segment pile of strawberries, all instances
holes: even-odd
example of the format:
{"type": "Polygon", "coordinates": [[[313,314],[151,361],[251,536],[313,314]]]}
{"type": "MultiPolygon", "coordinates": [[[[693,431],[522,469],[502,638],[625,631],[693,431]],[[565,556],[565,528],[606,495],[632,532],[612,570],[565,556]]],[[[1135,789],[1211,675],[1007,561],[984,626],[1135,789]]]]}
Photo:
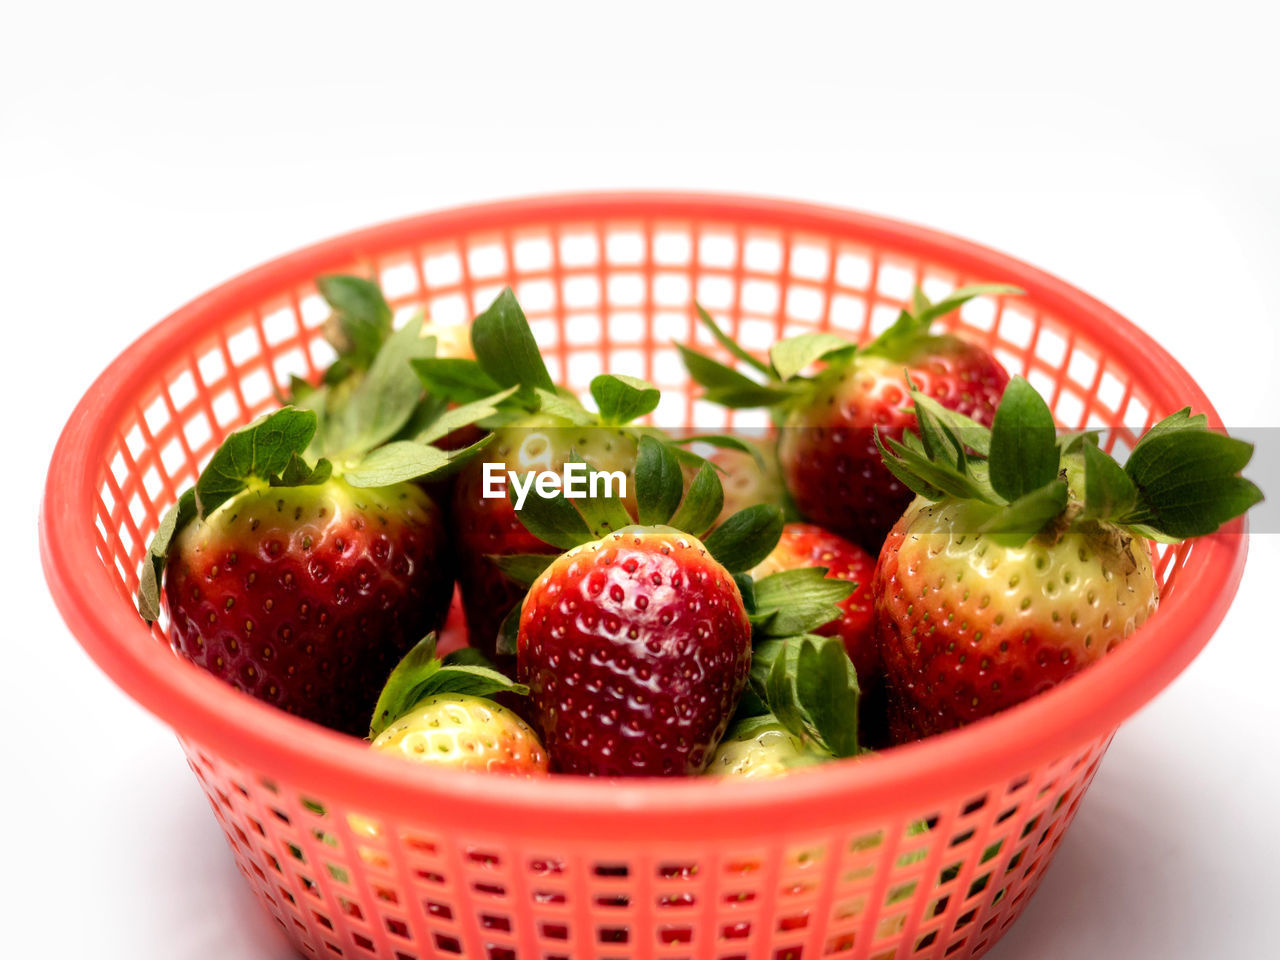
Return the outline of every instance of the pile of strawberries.
{"type": "Polygon", "coordinates": [[[142,572],[138,606],[148,622],[163,618],[174,650],[250,695],[419,763],[530,775],[549,771],[601,776],[771,775],[951,730],[1012,706],[1076,674],[1137,631],[1159,602],[1151,544],[1208,534],[1262,498],[1241,473],[1253,451],[1184,409],[1151,428],[1121,465],[1102,449],[1096,431],[1061,435],[1044,400],[981,347],[931,327],[974,295],[1015,295],[1008,287],[967,287],[934,304],[918,293],[890,329],[863,347],[826,332],[779,341],[764,360],[743,350],[698,310],[733,365],[681,346],[688,371],[712,403],[772,410],[777,442],[724,435],[676,435],[636,423],[658,407],[659,390],[634,377],[604,373],[590,384],[590,405],[553,384],[526,319],[509,289],[467,328],[436,328],[417,317],[398,330],[378,286],[356,277],[331,276],[317,282],[333,313],[325,333],[339,355],[318,384],[295,379],[279,410],[230,435],[158,528],[142,572]],[[457,584],[470,644],[439,657],[435,638],[449,615],[457,584]],[[606,480],[585,496],[532,478],[570,464],[606,480]]]}

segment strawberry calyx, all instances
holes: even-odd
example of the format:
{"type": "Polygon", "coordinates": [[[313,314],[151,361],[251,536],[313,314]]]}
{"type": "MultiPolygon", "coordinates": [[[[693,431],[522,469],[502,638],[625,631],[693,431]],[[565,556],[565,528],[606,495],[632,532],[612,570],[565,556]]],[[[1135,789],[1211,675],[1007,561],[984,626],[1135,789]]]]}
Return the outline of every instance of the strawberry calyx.
{"type": "Polygon", "coordinates": [[[478,650],[463,647],[442,658],[436,656],[437,636],[431,632],[406,654],[392,671],[378,698],[370,724],[368,739],[373,740],[384,730],[426,698],[445,693],[465,694],[474,697],[487,698],[496,693],[527,695],[529,688],[512,680],[494,668],[478,650]]]}
{"type": "Polygon", "coordinates": [[[646,435],[671,446],[681,464],[698,467],[705,459],[685,448],[698,443],[739,450],[758,458],[760,454],[737,437],[713,434],[673,438],[655,428],[638,425],[634,422],[654,412],[660,401],[660,390],[646,380],[626,375],[607,373],[593,377],[588,390],[597,410],[589,410],[569,391],[556,387],[545,365],[533,331],[512,290],[505,287],[488,308],[474,319],[470,332],[475,359],[426,356],[413,358],[410,363],[429,394],[446,402],[465,404],[501,395],[494,413],[477,422],[488,430],[514,423],[539,412],[563,422],[565,426],[623,428],[637,437],[646,435]]]}
{"type": "Polygon", "coordinates": [[[875,356],[907,363],[930,343],[946,338],[929,333],[933,323],[978,296],[1020,295],[1021,290],[1007,285],[991,284],[960,288],[939,301],[931,302],[919,287],[914,288],[911,305],[901,311],[893,324],[865,347],[831,331],[805,333],[779,341],[770,348],[767,363],[743,348],[718,326],[706,310],[695,304],[699,320],[712,336],[733,358],[764,378],[764,383],[687,345],[676,344],[691,378],[705,389],[704,399],[731,408],[775,407],[782,408],[806,404],[820,381],[841,373],[856,356],[875,356]],[[815,376],[804,376],[804,371],[819,362],[826,364],[815,376]]]}
{"type": "Polygon", "coordinates": [[[858,720],[860,691],[854,669],[839,639],[804,633],[788,638],[755,640],[748,690],[735,715],[735,728],[750,722],[760,724],[779,723],[814,752],[829,759],[854,757],[866,752],[859,744],[858,720]]]}
{"type": "Polygon", "coordinates": [[[1049,406],[1024,378],[1011,379],[989,429],[911,388],[911,398],[919,429],[905,433],[900,441],[877,433],[875,439],[887,468],[915,493],[932,501],[953,500],[963,503],[956,532],[988,535],[1005,545],[1018,546],[1037,536],[1053,542],[1069,529],[1107,526],[1138,537],[1172,543],[1213,532],[1264,498],[1258,487],[1240,474],[1252,457],[1253,445],[1208,428],[1207,418],[1185,408],[1158,422],[1139,439],[1123,466],[1100,447],[1097,431],[1058,434],[1049,406]]]}
{"type": "MultiPolygon", "coordinates": [[[[567,498],[560,489],[547,496],[532,491],[516,517],[531,534],[563,551],[625,529],[671,529],[702,539],[709,553],[732,574],[745,574],[775,547],[784,525],[782,509],[768,504],[752,505],[732,515],[708,534],[723,506],[723,489],[715,467],[704,460],[686,487],[677,448],[646,433],[640,436],[635,469],[635,495],[638,517],[633,520],[618,495],[567,498]]],[[[514,506],[517,495],[514,489],[507,490],[514,506]]],[[[573,450],[569,460],[580,462],[573,450]]]]}

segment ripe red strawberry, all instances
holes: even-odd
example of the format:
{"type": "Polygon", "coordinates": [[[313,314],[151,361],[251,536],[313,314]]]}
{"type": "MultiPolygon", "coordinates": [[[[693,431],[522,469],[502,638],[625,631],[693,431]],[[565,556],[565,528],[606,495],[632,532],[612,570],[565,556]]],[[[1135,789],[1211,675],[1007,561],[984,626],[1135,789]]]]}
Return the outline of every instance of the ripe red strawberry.
{"type": "Polygon", "coordinates": [[[917,291],[911,311],[903,310],[894,326],[860,349],[832,333],[805,334],[774,345],[768,365],[735,346],[703,313],[703,321],[734,355],[769,378],[765,386],[690,349],[682,348],[692,378],[707,388],[706,398],[733,407],[768,406],[777,408],[781,423],[778,456],[786,486],[800,514],[876,554],[888,530],[911,498],[911,491],[882,466],[874,438],[875,430],[895,439],[914,425],[914,416],[905,408],[909,389],[907,377],[927,396],[981,423],[989,424],[1009,375],[988,350],[950,334],[930,334],[931,323],[977,295],[1015,293],[1010,287],[967,287],[932,305],[917,291]],[[826,365],[811,379],[799,375],[818,360],[826,365]]]}
{"type": "Polygon", "coordinates": [[[214,511],[202,522],[189,522],[173,541],[164,580],[164,602],[170,616],[169,637],[177,651],[246,692],[289,711],[356,735],[365,731],[373,699],[396,661],[424,634],[441,626],[453,589],[440,512],[423,491],[411,482],[361,491],[333,477],[321,485],[249,489],[214,511]]]}
{"type": "Polygon", "coordinates": [[[814,630],[817,635],[839,637],[855,667],[860,687],[865,691],[879,675],[879,657],[874,642],[870,583],[876,562],[862,548],[814,524],[789,523],[784,528],[777,546],[751,573],[757,579],[785,570],[819,567],[826,568],[826,577],[850,582],[855,589],[838,604],[841,616],[814,630]]]}
{"type": "Polygon", "coordinates": [[[404,433],[420,414],[424,391],[409,362],[430,352],[432,342],[420,337],[420,320],[389,333],[390,312],[374,286],[352,278],[330,278],[321,285],[345,321],[351,343],[326,383],[315,389],[295,383],[294,404],[231,434],[161,525],[151,545],[139,592],[140,609],[149,622],[160,617],[162,599],[174,650],[241,689],[289,711],[346,732],[363,734],[372,703],[389,670],[418,638],[442,624],[452,592],[453,575],[440,510],[414,481],[443,475],[477,451],[475,447],[450,455],[428,443],[461,422],[493,413],[501,395],[417,425],[410,440],[404,433]]]}
{"type": "Polygon", "coordinates": [[[1065,680],[1107,654],[1140,627],[1156,608],[1159,593],[1147,537],[1182,538],[1207,534],[1260,499],[1258,488],[1237,475],[1251,457],[1251,446],[1205,429],[1205,420],[1182,411],[1157,425],[1138,443],[1123,469],[1082,434],[1058,441],[1048,407],[1024,380],[1012,380],[990,432],[916,395],[921,435],[886,441],[885,463],[920,494],[891,532],[879,557],[873,584],[877,633],[890,690],[893,728],[899,738],[925,736],[957,727],[1015,705],[1065,680]]]}
{"type": "Polygon", "coordinates": [[[498,693],[519,697],[529,692],[483,663],[470,651],[437,659],[435,636],[430,634],[405,656],[388,678],[375,708],[370,726],[372,749],[420,763],[471,771],[539,777],[547,772],[547,755],[533,729],[513,711],[487,698],[498,693]]]}
{"type": "Polygon", "coordinates": [[[679,459],[671,444],[646,435],[640,439],[635,474],[644,481],[635,492],[635,509],[642,526],[634,526],[621,498],[535,497],[518,514],[519,522],[540,539],[568,552],[554,558],[532,558],[532,585],[512,620],[518,677],[529,686],[534,714],[556,771],[605,776],[675,776],[701,772],[723,734],[746,685],[752,661],[752,624],[734,573],[749,569],[773,548],[783,524],[779,508],[757,505],[729,519],[703,541],[699,538],[719,516],[723,494],[713,466],[704,463],[686,486],[679,459]]]}
{"type": "Polygon", "coordinates": [[[647,775],[666,776],[699,773],[708,762],[746,685],[751,661],[751,626],[734,578],[694,536],[674,531],[635,526],[575,548],[556,559],[534,583],[523,605],[518,638],[518,677],[528,685],[556,771],[607,776],[647,775]]]}

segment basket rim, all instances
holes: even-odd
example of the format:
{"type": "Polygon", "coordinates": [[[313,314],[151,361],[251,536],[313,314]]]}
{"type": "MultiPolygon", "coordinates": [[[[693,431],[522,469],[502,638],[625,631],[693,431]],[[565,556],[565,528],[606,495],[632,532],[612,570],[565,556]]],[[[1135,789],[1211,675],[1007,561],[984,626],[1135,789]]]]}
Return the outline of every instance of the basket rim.
{"type": "Polygon", "coordinates": [[[55,603],[79,643],[116,684],[190,743],[257,772],[395,821],[420,822],[426,809],[439,827],[517,824],[522,835],[618,841],[620,817],[630,830],[673,840],[775,833],[802,823],[812,828],[916,813],[941,799],[987,789],[1110,736],[1123,720],[1156,695],[1194,658],[1220,624],[1237,590],[1247,554],[1247,525],[1242,517],[1194,544],[1179,575],[1180,587],[1132,639],[1086,672],[1016,708],[948,734],[894,749],[868,759],[833,763],[789,776],[733,786],[711,778],[601,782],[560,776],[520,784],[519,789],[495,791],[489,778],[417,767],[369,751],[361,741],[321,728],[240,693],[192,664],[157,652],[157,644],[96,554],[93,485],[109,439],[108,430],[131,405],[154,366],[264,298],[355,260],[451,236],[501,231],[524,218],[565,225],[605,219],[657,223],[696,220],[841,236],[938,258],[973,275],[1017,283],[1055,314],[1102,342],[1121,343],[1131,355],[1146,355],[1157,372],[1151,399],[1164,406],[1189,404],[1220,429],[1218,413],[1188,373],[1156,342],[1112,309],[1055,276],[992,249],[931,229],[861,212],[774,198],[660,191],[629,191],[540,196],[457,207],[384,223],[312,244],[242,273],[172,312],[117,356],[86,392],[59,437],[48,472],[39,523],[42,564],[55,603]]]}

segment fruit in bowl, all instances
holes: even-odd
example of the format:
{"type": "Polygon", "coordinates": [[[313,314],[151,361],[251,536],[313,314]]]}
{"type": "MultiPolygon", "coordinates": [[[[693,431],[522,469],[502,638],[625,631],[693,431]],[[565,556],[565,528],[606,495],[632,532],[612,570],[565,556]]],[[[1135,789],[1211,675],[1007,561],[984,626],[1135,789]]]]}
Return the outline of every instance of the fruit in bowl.
{"type": "MultiPolygon", "coordinates": [[[[318,283],[335,311],[328,331],[338,357],[316,384],[293,381],[286,406],[231,434],[160,525],[143,566],[138,606],[149,621],[163,614],[174,650],[247,692],[327,726],[370,739],[374,750],[432,766],[534,775],[758,777],[868,753],[867,747],[941,733],[1016,704],[1074,675],[1137,630],[1158,602],[1150,541],[1202,535],[1245,510],[1262,496],[1241,474],[1251,450],[1184,411],[1155,425],[1121,468],[1088,432],[1059,437],[1047,406],[1024,379],[1008,380],[972,346],[928,332],[931,322],[975,295],[1010,293],[1006,287],[967,288],[934,305],[918,295],[890,330],[864,349],[821,333],[775,344],[764,385],[686,349],[690,372],[730,407],[770,402],[782,408],[781,478],[760,440],[723,435],[676,437],[638,422],[658,407],[659,390],[627,374],[601,373],[589,385],[593,407],[552,383],[520,304],[505,290],[443,357],[421,316],[393,330],[390,308],[371,282],[333,276],[318,283]],[[434,641],[458,579],[471,645],[438,658],[434,641]],[[866,430],[877,460],[853,462],[834,435],[866,430]],[[898,517],[877,559],[824,522],[871,541],[888,514],[898,517]],[[816,458],[829,458],[834,482],[800,479],[816,458]],[[796,420],[820,414],[837,418],[814,433],[796,420]],[[844,402],[874,379],[876,403],[844,402]],[[437,444],[463,434],[476,442],[446,451],[437,444]]],[[[717,337],[739,357],[749,357],[702,315],[717,337]]]]}
{"type": "Polygon", "coordinates": [[[720,329],[705,311],[698,310],[704,325],[730,355],[765,378],[764,384],[688,346],[680,347],[691,378],[706,388],[705,399],[732,408],[765,407],[775,412],[780,428],[777,453],[786,487],[800,515],[876,554],[890,528],[913,497],[910,489],[884,467],[874,438],[878,432],[896,438],[915,425],[907,400],[910,383],[948,408],[988,425],[1009,376],[989,350],[953,334],[932,332],[933,323],[977,296],[1017,294],[1018,289],[997,284],[960,289],[934,304],[917,289],[910,308],[901,311],[895,323],[871,342],[861,347],[833,332],[805,333],[771,346],[768,363],[742,349],[720,329]],[[815,375],[805,377],[804,372],[818,362],[824,365],[815,375]]]}
{"type": "Polygon", "coordinates": [[[1122,467],[1099,447],[1096,433],[1058,434],[1048,405],[1023,378],[1012,380],[989,429],[943,407],[916,390],[911,393],[920,432],[881,441],[886,466],[918,496],[891,531],[880,554],[873,582],[876,638],[889,680],[891,723],[899,740],[941,733],[1008,708],[1071,677],[1130,637],[1156,609],[1159,597],[1150,541],[1170,542],[1211,533],[1262,499],[1259,489],[1239,474],[1251,458],[1250,444],[1208,430],[1205,418],[1183,410],[1154,425],[1138,442],[1122,467]]]}

